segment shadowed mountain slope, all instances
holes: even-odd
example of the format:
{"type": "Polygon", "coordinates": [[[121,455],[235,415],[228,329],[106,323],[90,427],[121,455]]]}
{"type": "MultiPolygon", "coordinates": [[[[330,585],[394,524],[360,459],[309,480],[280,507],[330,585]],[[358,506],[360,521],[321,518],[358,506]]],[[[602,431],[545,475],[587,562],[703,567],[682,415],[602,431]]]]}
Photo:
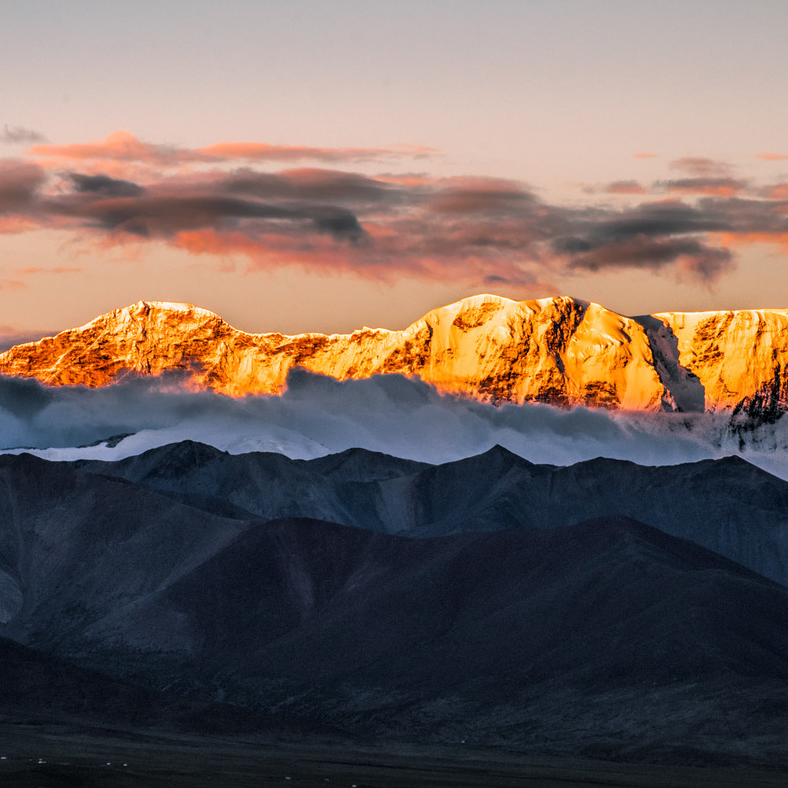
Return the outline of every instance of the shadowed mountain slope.
{"type": "Polygon", "coordinates": [[[312,461],[296,461],[274,454],[229,455],[211,447],[187,442],[154,449],[119,462],[79,461],[73,465],[85,471],[122,477],[224,515],[252,518],[312,517],[387,533],[421,536],[527,527],[549,528],[570,525],[593,516],[622,515],[642,521],[674,536],[689,539],[784,584],[788,584],[788,484],[736,457],[670,466],[647,467],[620,460],[598,459],[567,466],[535,465],[498,446],[479,456],[433,467],[358,449],[312,461]]]}
{"type": "Polygon", "coordinates": [[[625,518],[606,518],[563,529],[524,529],[413,540],[314,520],[291,519],[250,525],[199,556],[180,541],[179,518],[194,528],[195,511],[171,504],[169,520],[158,525],[160,553],[185,557],[165,580],[148,547],[134,539],[131,515],[115,528],[112,520],[73,522],[67,540],[85,545],[104,534],[90,562],[123,549],[127,573],[100,586],[82,583],[87,558],[67,547],[39,550],[37,529],[20,529],[20,559],[7,570],[36,579],[35,607],[23,604],[4,630],[90,668],[147,684],[151,691],[176,688],[191,703],[219,699],[256,714],[285,713],[291,718],[368,735],[441,741],[469,740],[560,752],[608,753],[620,758],[641,748],[691,748],[745,758],[788,757],[781,716],[788,699],[788,590],[702,548],[625,518]],[[91,615],[67,616],[67,610],[82,605],[91,615]],[[54,579],[45,571],[56,563],[61,569],[54,579]]]}
{"type": "Polygon", "coordinates": [[[124,481],[79,472],[63,464],[46,462],[28,455],[0,457],[0,611],[1,634],[35,646],[54,646],[56,639],[82,627],[106,613],[169,584],[223,548],[248,525],[243,521],[216,517],[200,509],[184,506],[147,488],[124,481]]]}

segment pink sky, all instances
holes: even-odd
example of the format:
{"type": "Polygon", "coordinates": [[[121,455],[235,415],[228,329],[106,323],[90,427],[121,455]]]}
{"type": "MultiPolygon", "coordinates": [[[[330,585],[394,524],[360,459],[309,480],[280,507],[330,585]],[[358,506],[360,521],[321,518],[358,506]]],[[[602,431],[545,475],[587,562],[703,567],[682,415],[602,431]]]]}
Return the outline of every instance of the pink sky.
{"type": "Polygon", "coordinates": [[[0,335],[62,329],[139,299],[186,301],[214,310],[242,329],[346,331],[364,324],[402,327],[430,308],[479,291],[521,299],[568,293],[631,314],[669,310],[788,306],[788,114],[782,94],[788,73],[781,32],[788,27],[785,4],[682,3],[535,3],[405,2],[393,7],[348,0],[329,6],[297,1],[275,10],[261,3],[141,2],[131,10],[85,0],[68,4],[33,1],[8,12],[9,45],[0,54],[4,73],[17,75],[0,89],[0,335]]]}

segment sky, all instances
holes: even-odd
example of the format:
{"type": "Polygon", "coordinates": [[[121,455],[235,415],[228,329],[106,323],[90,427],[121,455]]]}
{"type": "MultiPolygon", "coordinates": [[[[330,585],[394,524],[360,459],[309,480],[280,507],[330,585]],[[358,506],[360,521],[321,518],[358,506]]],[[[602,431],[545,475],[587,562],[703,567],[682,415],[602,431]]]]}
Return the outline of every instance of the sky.
{"type": "Polygon", "coordinates": [[[349,331],[364,325],[402,328],[432,308],[475,293],[490,292],[520,300],[568,293],[629,315],[675,310],[788,307],[788,62],[784,44],[788,3],[767,1],[517,0],[432,0],[307,2],[140,0],[134,4],[91,0],[3,0],[0,17],[0,341],[27,339],[85,323],[97,315],[142,299],[189,302],[216,312],[246,331],[349,331]]]}

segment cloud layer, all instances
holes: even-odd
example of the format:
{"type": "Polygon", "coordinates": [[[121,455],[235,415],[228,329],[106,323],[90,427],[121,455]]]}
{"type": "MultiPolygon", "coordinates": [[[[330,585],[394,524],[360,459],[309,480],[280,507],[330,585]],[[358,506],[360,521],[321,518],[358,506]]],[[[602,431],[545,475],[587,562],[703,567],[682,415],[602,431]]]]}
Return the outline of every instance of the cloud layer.
{"type": "Polygon", "coordinates": [[[767,424],[755,431],[735,432],[725,414],[629,414],[580,408],[565,410],[537,404],[496,406],[442,394],[420,381],[393,375],[341,382],[298,369],[291,373],[283,396],[250,396],[239,400],[207,392],[191,392],[180,385],[177,376],[130,380],[99,389],[45,387],[32,379],[0,378],[0,430],[6,450],[16,447],[37,447],[36,453],[51,459],[97,458],[118,459],[157,446],[186,439],[198,440],[231,452],[276,451],[294,458],[312,458],[356,446],[436,464],[473,455],[499,444],[532,461],[565,465],[599,456],[627,459],[644,464],[671,464],[736,454],[788,479],[788,426],[767,424]]]}
{"type": "Polygon", "coordinates": [[[44,227],[71,232],[101,245],[158,243],[204,256],[245,258],[251,270],[297,265],[320,271],[342,271],[384,280],[402,276],[474,284],[536,284],[566,273],[630,269],[654,271],[672,269],[683,277],[710,284],[734,266],[736,246],[752,243],[788,244],[788,184],[774,183],[759,187],[736,175],[732,166],[699,156],[669,162],[669,168],[685,175],[644,185],[630,180],[585,189],[586,195],[604,195],[604,200],[569,206],[550,204],[525,184],[509,180],[477,177],[432,178],[422,175],[370,175],[352,171],[314,167],[271,171],[248,166],[310,160],[323,164],[348,164],[428,156],[432,152],[423,148],[337,149],[226,142],[194,150],[147,143],[118,131],[100,142],[33,146],[25,160],[0,160],[0,232],[25,232],[44,227]]]}

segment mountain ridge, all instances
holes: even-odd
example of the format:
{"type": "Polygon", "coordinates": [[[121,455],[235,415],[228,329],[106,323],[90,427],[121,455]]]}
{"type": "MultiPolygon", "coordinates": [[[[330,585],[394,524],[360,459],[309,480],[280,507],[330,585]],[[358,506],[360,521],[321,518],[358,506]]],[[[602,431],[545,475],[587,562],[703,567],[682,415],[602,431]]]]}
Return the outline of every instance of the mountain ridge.
{"type": "Polygon", "coordinates": [[[282,393],[289,370],[297,366],[341,380],[384,374],[415,375],[443,392],[498,403],[544,402],[567,407],[577,405],[639,411],[728,411],[761,420],[776,420],[788,407],[788,310],[772,309],[689,313],[665,312],[630,319],[598,304],[566,296],[520,302],[483,293],[434,309],[402,330],[363,327],[349,334],[252,334],[236,329],[210,310],[173,302],[141,301],[100,316],[82,326],[0,352],[0,374],[33,378],[50,385],[102,386],[130,376],[149,376],[177,370],[191,387],[234,396],[282,393]]]}

